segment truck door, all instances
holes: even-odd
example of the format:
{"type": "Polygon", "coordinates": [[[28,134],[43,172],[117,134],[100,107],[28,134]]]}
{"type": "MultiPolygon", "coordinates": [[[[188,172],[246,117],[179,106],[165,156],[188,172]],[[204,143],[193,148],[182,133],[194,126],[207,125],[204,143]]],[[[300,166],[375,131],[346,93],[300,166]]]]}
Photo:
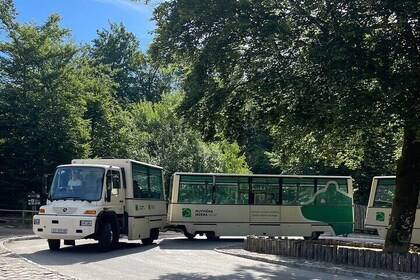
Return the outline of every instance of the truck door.
{"type": "Polygon", "coordinates": [[[123,188],[121,172],[120,170],[108,170],[106,177],[106,190],[105,199],[108,204],[109,210],[113,210],[118,214],[124,214],[125,194],[125,189],[123,188]]]}

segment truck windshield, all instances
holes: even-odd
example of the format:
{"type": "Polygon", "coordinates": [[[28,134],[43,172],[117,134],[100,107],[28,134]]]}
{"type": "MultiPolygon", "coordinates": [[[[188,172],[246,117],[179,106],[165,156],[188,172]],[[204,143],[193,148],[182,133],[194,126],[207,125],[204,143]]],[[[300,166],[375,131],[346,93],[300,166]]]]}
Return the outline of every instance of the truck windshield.
{"type": "Polygon", "coordinates": [[[101,199],[104,174],[104,169],[99,167],[82,167],[61,167],[56,170],[49,194],[49,200],[78,200],[97,201],[101,199]]]}

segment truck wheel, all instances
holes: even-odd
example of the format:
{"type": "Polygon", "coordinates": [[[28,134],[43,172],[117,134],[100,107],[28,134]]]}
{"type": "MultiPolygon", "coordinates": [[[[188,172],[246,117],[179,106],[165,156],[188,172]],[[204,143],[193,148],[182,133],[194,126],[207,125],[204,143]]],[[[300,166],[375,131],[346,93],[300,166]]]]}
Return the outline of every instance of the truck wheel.
{"type": "Polygon", "coordinates": [[[153,243],[153,239],[151,238],[144,238],[146,239],[141,239],[141,240],[144,246],[145,245],[149,245],[153,243]]]}
{"type": "Polygon", "coordinates": [[[99,234],[98,239],[98,247],[100,251],[104,252],[109,251],[112,245],[113,241],[113,235],[112,228],[110,223],[105,223],[101,225],[99,234]]]}
{"type": "Polygon", "coordinates": [[[115,226],[112,231],[112,236],[113,234],[112,241],[112,246],[115,247],[113,248],[118,247],[119,241],[119,232],[117,228],[115,226]]]}
{"type": "Polygon", "coordinates": [[[48,239],[48,243],[49,247],[50,250],[55,251],[59,250],[60,246],[60,239],[48,239]]]}
{"type": "Polygon", "coordinates": [[[159,238],[159,229],[157,228],[153,229],[151,229],[150,236],[151,239],[156,240],[159,238]]]}
{"type": "Polygon", "coordinates": [[[142,243],[145,245],[149,245],[153,243],[153,241],[158,239],[159,235],[159,229],[155,228],[156,229],[151,229],[150,232],[150,236],[149,238],[141,239],[142,243]]]}
{"type": "Polygon", "coordinates": [[[118,234],[114,234],[113,232],[112,246],[114,247],[118,247],[119,242],[119,238],[118,234]]]}

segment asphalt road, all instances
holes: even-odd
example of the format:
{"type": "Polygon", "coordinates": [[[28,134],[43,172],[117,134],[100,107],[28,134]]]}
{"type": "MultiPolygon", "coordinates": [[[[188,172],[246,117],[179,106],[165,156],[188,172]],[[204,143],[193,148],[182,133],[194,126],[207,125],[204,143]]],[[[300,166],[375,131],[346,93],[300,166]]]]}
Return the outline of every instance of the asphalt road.
{"type": "Polygon", "coordinates": [[[62,274],[86,280],[100,279],[104,280],[127,279],[177,279],[181,280],[194,279],[310,279],[358,279],[358,278],[288,267],[281,265],[262,262],[219,253],[214,250],[215,247],[242,245],[243,239],[222,239],[216,242],[211,242],[204,239],[198,239],[190,241],[182,237],[172,235],[158,240],[155,244],[146,246],[137,241],[122,240],[118,249],[105,253],[98,252],[94,241],[79,241],[75,247],[69,246],[63,246],[58,252],[49,251],[46,240],[35,239],[15,241],[7,244],[7,248],[27,259],[51,270],[58,271],[62,274]]]}

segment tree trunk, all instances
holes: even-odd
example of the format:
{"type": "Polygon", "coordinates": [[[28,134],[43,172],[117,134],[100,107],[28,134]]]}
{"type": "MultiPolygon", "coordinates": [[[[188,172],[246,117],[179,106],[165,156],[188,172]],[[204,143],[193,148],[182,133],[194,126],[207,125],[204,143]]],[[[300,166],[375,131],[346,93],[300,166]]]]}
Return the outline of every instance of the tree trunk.
{"type": "Polygon", "coordinates": [[[413,129],[407,127],[404,130],[404,140],[402,154],[398,161],[396,179],[396,190],[388,229],[385,241],[384,252],[395,252],[404,253],[408,252],[414,224],[418,200],[420,185],[420,140],[413,129]]]}

